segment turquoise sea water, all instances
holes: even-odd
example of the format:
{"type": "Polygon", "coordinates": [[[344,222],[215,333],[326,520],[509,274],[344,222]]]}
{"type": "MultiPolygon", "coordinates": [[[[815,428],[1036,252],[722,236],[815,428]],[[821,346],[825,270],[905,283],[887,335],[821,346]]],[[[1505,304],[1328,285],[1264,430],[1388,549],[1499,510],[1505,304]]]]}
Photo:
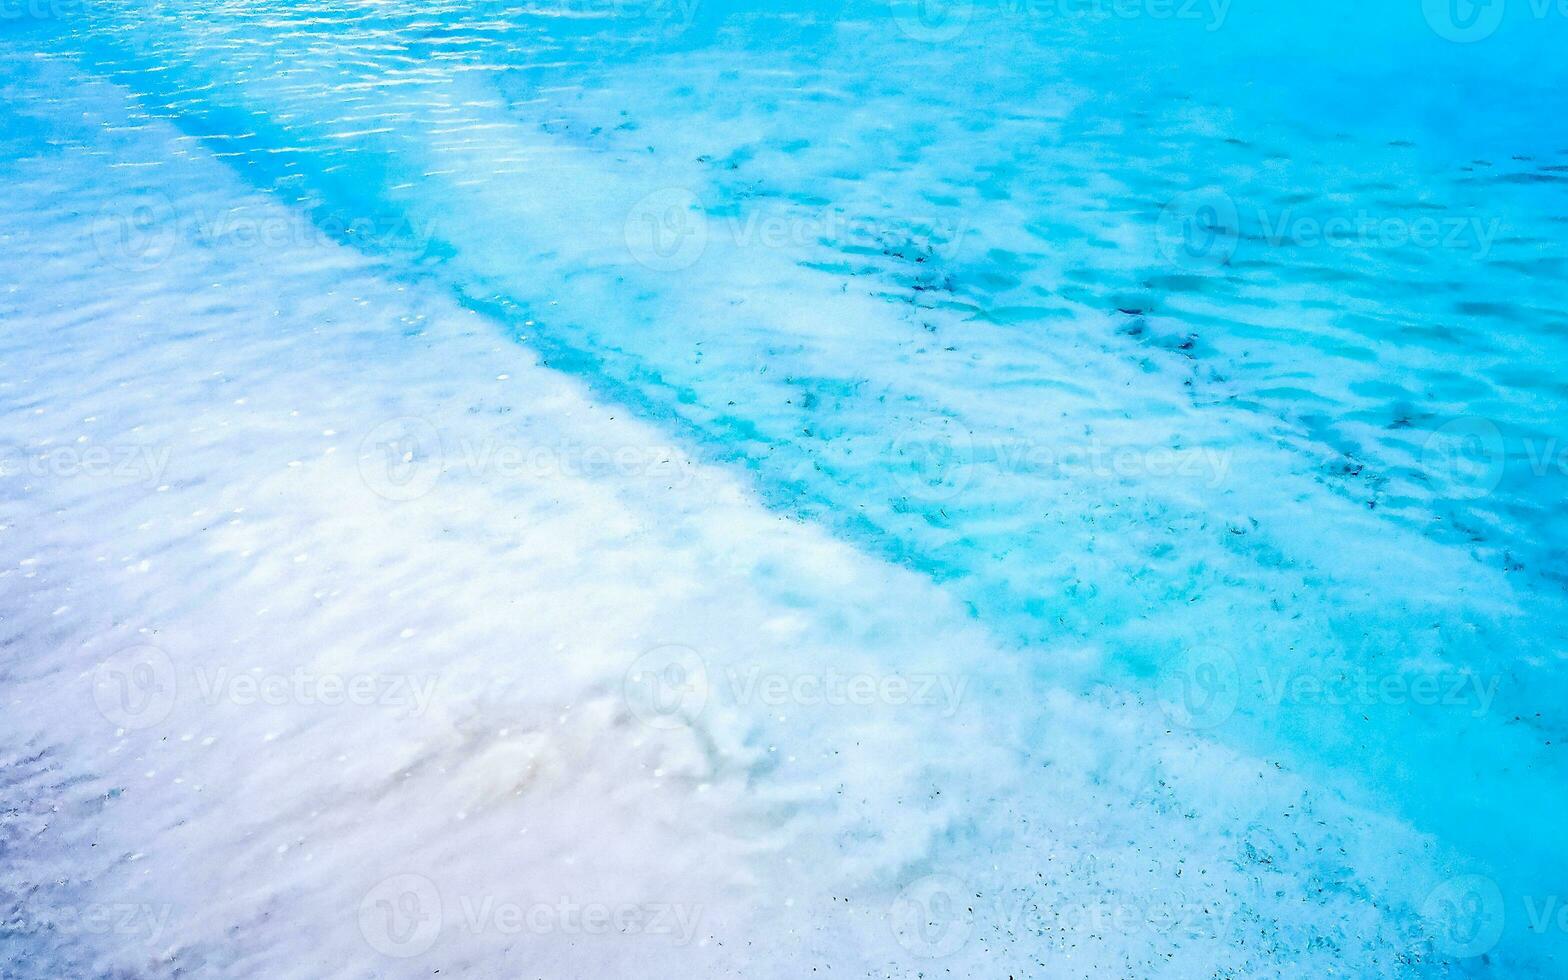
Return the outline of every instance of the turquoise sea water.
{"type": "MultiPolygon", "coordinates": [[[[10,58],[52,58],[128,90],[147,117],[167,121],[254,188],[309,214],[322,234],[385,261],[392,277],[436,286],[614,406],[654,423],[705,461],[742,473],[771,508],[938,583],[1033,676],[1078,693],[1123,691],[1162,707],[1172,724],[1304,773],[1333,792],[1429,833],[1451,874],[1494,882],[1472,917],[1507,929],[1487,955],[1548,970],[1568,936],[1534,914],[1568,887],[1564,523],[1568,476],[1568,126],[1562,118],[1568,12],[1544,5],[1183,2],[774,5],[671,0],[425,4],[171,1],[17,7],[0,31],[10,58]]],[[[109,217],[103,256],[133,276],[159,265],[172,234],[223,239],[243,231],[148,186],[136,209],[109,217]]],[[[0,145],[8,162],[61,151],[49,92],[0,114],[0,145]]],[[[127,194],[161,161],[122,160],[127,194]]],[[[1452,969],[1483,970],[1490,959],[1476,953],[1452,969]]]]}

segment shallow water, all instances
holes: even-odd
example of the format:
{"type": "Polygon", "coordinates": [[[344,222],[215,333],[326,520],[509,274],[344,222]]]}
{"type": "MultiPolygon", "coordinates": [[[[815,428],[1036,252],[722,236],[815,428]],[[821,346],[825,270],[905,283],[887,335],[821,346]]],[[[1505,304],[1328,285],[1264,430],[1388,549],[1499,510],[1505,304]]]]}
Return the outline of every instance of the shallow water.
{"type": "MultiPolygon", "coordinates": [[[[1198,862],[1267,940],[1190,937],[1174,961],[1167,933],[1099,940],[1080,967],[1190,975],[1313,968],[1309,948],[1347,971],[1547,972],[1565,937],[1547,913],[1565,878],[1563,732],[1563,447],[1568,134],[1545,108],[1560,86],[1564,19],[1514,6],[1494,38],[1454,44],[1418,8],[1340,23],[1329,10],[1188,6],[825,7],[782,14],[757,7],[331,4],[113,4],[12,19],[4,36],[11,78],[1,138],[21,197],[7,205],[14,321],[30,328],[7,353],[25,371],[59,356],[41,310],[117,286],[146,291],[170,331],[120,383],[147,400],[164,391],[157,364],[244,336],[232,357],[279,364],[268,389],[309,404],[310,316],[385,303],[319,370],[334,385],[390,344],[380,386],[356,378],[335,433],[468,405],[470,416],[526,411],[475,386],[535,351],[538,377],[582,383],[581,406],[541,405],[530,444],[551,443],[573,413],[638,416],[658,433],[629,441],[755,496],[746,528],[778,520],[832,535],[830,568],[855,552],[877,613],[849,612],[791,545],[745,543],[756,559],[718,579],[703,563],[738,561],[726,548],[685,558],[693,583],[664,597],[676,622],[695,618],[710,670],[734,629],[707,622],[721,587],[757,591],[755,622],[798,621],[838,657],[980,679],[966,707],[1008,734],[891,712],[864,751],[897,754],[859,829],[757,806],[754,771],[712,820],[792,828],[763,835],[763,853],[870,852],[837,886],[874,904],[929,870],[1004,893],[1045,872],[996,877],[1001,856],[1060,846],[1089,896],[1145,892],[1159,875],[1126,856],[1192,833],[1198,862]],[[1055,779],[1115,811],[1170,776],[1171,740],[1196,754],[1183,791],[1148,814],[1114,817],[1098,842],[1055,779]],[[995,769],[948,786],[944,814],[890,834],[911,786],[954,765],[953,739],[995,769]],[[1408,936],[1409,908],[1430,928],[1432,904],[1461,907],[1465,935],[1504,931],[1488,945],[1408,936]],[[406,295],[508,348],[443,341],[396,309],[406,295]],[[73,243],[95,268],[34,268],[33,238],[73,243]],[[1256,793],[1275,818],[1236,816],[1255,769],[1288,772],[1256,793]],[[1325,844],[1301,839],[1293,778],[1309,788],[1325,844]],[[221,264],[224,300],[200,301],[195,257],[221,264]],[[970,815],[1000,797],[1047,826],[970,815]],[[1074,776],[1038,775],[1035,754],[1056,743],[1074,776]],[[405,385],[408,410],[356,409],[405,385]],[[1213,841],[1234,836],[1244,846],[1223,876],[1213,841]],[[923,629],[893,624],[934,603],[923,629]],[[1268,897],[1258,866],[1289,880],[1268,897]],[[1346,65],[1352,43],[1381,56],[1346,65]]],[[[484,482],[463,502],[465,567],[504,603],[514,555],[493,542],[511,486],[484,482]]],[[[1058,917],[980,916],[1009,949],[1058,971],[1087,931],[1058,917]]],[[[812,929],[824,963],[892,971],[854,930],[806,899],[780,934],[812,929]]],[[[686,545],[678,523],[626,572],[587,534],[583,585],[620,596],[686,545]]],[[[25,561],[44,515],[117,507],[126,488],[86,501],[43,482],[18,496],[13,549],[25,561]]],[[[30,415],[49,399],[22,385],[3,403],[20,459],[70,439],[30,415]]],[[[214,594],[164,581],[142,597],[169,622],[218,619],[214,594]]],[[[465,648],[449,627],[419,662],[484,678],[498,662],[484,641],[465,648]]],[[[839,743],[837,716],[778,732],[740,710],[771,750],[839,743]]],[[[396,579],[458,607],[462,579],[430,557],[396,579]]],[[[182,491],[197,509],[235,473],[216,457],[192,466],[182,491]]],[[[245,445],[201,427],[134,442],[136,446],[245,445]]],[[[604,646],[622,650],[682,631],[607,625],[604,646]]],[[[271,425],[240,409],[213,422],[267,440],[271,425]]],[[[630,480],[633,511],[671,471],[647,467],[630,480]]],[[[600,484],[628,474],[601,460],[569,474],[600,484]]],[[[131,425],[125,394],[109,392],[93,410],[131,425]]],[[[612,656],[580,673],[590,689],[625,666],[612,656]]],[[[187,569],[208,560],[175,537],[163,546],[187,569]]],[[[178,412],[222,397],[193,378],[178,412]]],[[[32,623],[14,645],[32,655],[51,634],[32,623]]],[[[97,340],[109,365],[126,356],[125,337],[97,340]]],[[[809,802],[813,782],[763,770],[809,802]]],[[[257,869],[240,869],[230,891],[259,887],[257,869]]],[[[372,615],[387,598],[368,593],[350,607],[372,615]]],[[[112,769],[84,748],[81,772],[112,769]]],[[[282,622],[315,622],[306,602],[282,622]]]]}

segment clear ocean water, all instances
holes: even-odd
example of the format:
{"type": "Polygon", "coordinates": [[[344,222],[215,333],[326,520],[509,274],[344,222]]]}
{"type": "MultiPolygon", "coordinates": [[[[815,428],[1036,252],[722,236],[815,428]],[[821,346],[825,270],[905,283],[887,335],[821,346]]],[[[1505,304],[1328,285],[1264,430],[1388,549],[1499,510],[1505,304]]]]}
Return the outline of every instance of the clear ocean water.
{"type": "Polygon", "coordinates": [[[3,952],[18,976],[614,976],[635,969],[661,976],[1560,976],[1568,944],[1567,442],[1568,10],[1539,1],[1249,4],[1243,0],[935,0],[771,5],[740,0],[550,0],[519,2],[0,0],[0,278],[0,612],[5,702],[3,952]],[[213,671],[438,679],[433,699],[337,713],[298,693],[277,704],[174,695],[156,724],[129,723],[94,697],[129,649],[128,677],[200,692],[213,671]],[[702,910],[691,929],[659,937],[475,923],[475,900],[533,902],[702,910]],[[898,695],[764,698],[737,680],[760,672],[831,688],[833,675],[929,680],[941,704],[898,695]],[[678,723],[629,694],[652,656],[660,677],[703,675],[707,704],[678,723]],[[388,909],[437,910],[428,945],[366,927],[364,903],[390,880],[388,909]],[[366,478],[365,452],[390,437],[408,468],[366,478]]]}

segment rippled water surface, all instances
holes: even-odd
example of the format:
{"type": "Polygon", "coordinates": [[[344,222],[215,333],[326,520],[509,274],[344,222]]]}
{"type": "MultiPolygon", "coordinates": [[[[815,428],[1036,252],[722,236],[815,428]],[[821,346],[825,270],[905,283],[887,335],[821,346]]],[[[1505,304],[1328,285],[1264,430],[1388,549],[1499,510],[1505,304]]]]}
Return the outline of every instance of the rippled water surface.
{"type": "MultiPolygon", "coordinates": [[[[597,563],[581,589],[649,583],[672,618],[723,638],[703,560],[766,589],[754,620],[826,642],[867,642],[883,662],[974,673],[983,725],[866,737],[867,767],[786,784],[817,848],[875,852],[841,890],[942,872],[1006,893],[998,867],[1030,868],[1043,849],[1103,856],[1084,893],[1148,890],[1129,855],[1181,849],[1185,833],[1239,842],[1238,852],[1174,872],[1176,890],[1209,873],[1262,929],[1161,945],[1172,933],[1102,945],[1053,917],[981,925],[1014,975],[1066,976],[1074,968],[1189,977],[1311,971],[1315,955],[1352,975],[1551,975],[1566,937],[1545,908],[1568,888],[1563,501],[1568,490],[1568,129],[1559,118],[1568,18],[1511,6],[1495,35],[1471,40],[1437,5],[1047,4],[789,7],[709,3],[171,3],[97,3],[8,20],[0,148],[14,193],[5,220],[7,366],[34,381],[0,387],[0,407],[23,454],[71,439],[44,426],[46,372],[70,328],[44,323],[115,288],[162,297],[150,339],[196,363],[230,343],[277,387],[308,377],[321,320],[373,308],[352,340],[321,336],[321,378],[293,382],[299,400],[364,405],[408,377],[410,407],[357,417],[476,416],[506,426],[515,402],[473,386],[495,357],[537,356],[539,376],[582,387],[519,411],[633,418],[759,506],[731,529],[690,502],[720,557],[680,557],[694,531],[649,517],[629,539],[649,555],[597,563]],[[879,587],[835,581],[832,561],[749,540],[781,518],[868,562],[855,583],[895,582],[875,623],[833,607],[835,587],[875,605],[879,587]],[[949,813],[885,855],[905,807],[929,814],[967,738],[998,775],[948,791],[949,813]],[[865,826],[811,818],[813,787],[853,786],[876,768],[865,826]],[[1463,940],[1414,939],[1394,922],[1449,906],[1463,940]],[[1165,773],[1191,759],[1192,776],[1168,800],[1159,774],[1123,795],[1115,771],[1165,773]],[[1090,804],[1120,813],[1135,795],[1154,813],[1096,834],[1090,804]],[[1234,815],[1262,771],[1292,774],[1255,791],[1271,817],[1234,815]],[[688,573],[703,586],[658,585],[661,547],[688,573]],[[1163,746],[1160,759],[1117,762],[1120,743],[1163,746]],[[987,823],[998,798],[1018,809],[987,823]]],[[[454,549],[385,583],[396,594],[456,594],[471,574],[504,606],[510,500],[476,493],[452,510],[454,549]]],[[[835,917],[831,897],[774,918],[825,964],[898,974],[835,917]]],[[[113,416],[160,394],[156,357],[138,368],[111,344],[87,368],[124,374],[93,411],[113,416]]],[[[833,720],[792,726],[779,717],[739,741],[823,759],[840,751],[833,720]]],[[[12,565],[29,554],[28,526],[89,505],[33,488],[9,493],[12,565]]],[[[176,463],[232,425],[271,432],[243,410],[167,438],[176,463]]],[[[50,629],[22,614],[7,671],[26,676],[50,629]]],[[[230,472],[216,454],[174,488],[205,507],[230,472]]],[[[753,759],[749,777],[712,781],[746,805],[782,775],[753,759]]],[[[38,799],[36,763],[16,762],[7,793],[38,799]]],[[[230,401],[193,369],[180,404],[230,401]]],[[[731,961],[739,931],[706,963],[770,973],[777,960],[731,961]]],[[[636,646],[670,635],[643,627],[605,643],[636,646]]],[[[202,601],[165,597],[171,623],[202,601]]],[[[978,939],[944,966],[965,975],[978,939]]]]}

